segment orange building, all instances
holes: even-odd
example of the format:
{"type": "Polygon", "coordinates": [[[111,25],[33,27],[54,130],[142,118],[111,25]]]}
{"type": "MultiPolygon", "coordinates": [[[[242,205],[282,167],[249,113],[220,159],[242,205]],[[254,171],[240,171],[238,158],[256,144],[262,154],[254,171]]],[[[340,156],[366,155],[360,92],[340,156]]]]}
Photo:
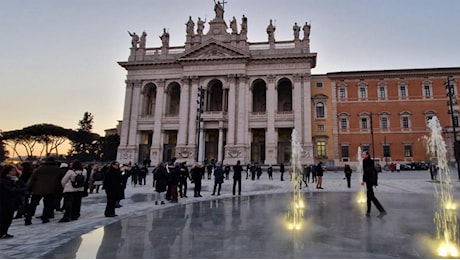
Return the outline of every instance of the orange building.
{"type": "Polygon", "coordinates": [[[406,162],[427,161],[431,159],[426,151],[424,139],[429,133],[427,123],[433,116],[437,116],[443,129],[449,159],[454,161],[453,148],[452,121],[449,112],[449,99],[447,93],[446,83],[449,76],[451,77],[450,83],[454,92],[454,124],[458,127],[458,117],[460,113],[457,105],[458,93],[457,83],[460,76],[460,68],[430,68],[428,69],[385,70],[375,71],[355,71],[327,73],[327,77],[331,82],[331,93],[335,98],[334,103],[336,117],[334,126],[337,133],[337,142],[334,142],[334,158],[339,165],[345,162],[357,160],[357,151],[359,146],[363,150],[369,150],[374,157],[384,162],[406,162]]]}

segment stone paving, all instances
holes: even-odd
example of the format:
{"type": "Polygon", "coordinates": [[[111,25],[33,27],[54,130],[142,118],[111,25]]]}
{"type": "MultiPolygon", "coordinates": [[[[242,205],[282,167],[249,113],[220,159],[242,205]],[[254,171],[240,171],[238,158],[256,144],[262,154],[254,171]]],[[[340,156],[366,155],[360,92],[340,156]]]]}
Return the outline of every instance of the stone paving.
{"type": "MultiPolygon", "coordinates": [[[[105,206],[105,193],[91,194],[83,200],[80,220],[64,223],[57,223],[61,216],[57,215],[50,223],[42,224],[39,219],[33,219],[31,226],[24,226],[24,219],[15,219],[9,231],[15,238],[0,240],[0,258],[156,258],[323,258],[409,258],[428,257],[428,254],[408,253],[403,249],[390,250],[389,254],[379,254],[379,247],[370,250],[361,254],[356,250],[348,252],[334,241],[338,238],[324,237],[326,232],[314,237],[318,240],[325,239],[338,246],[336,250],[329,250],[320,244],[308,243],[309,240],[300,240],[310,245],[307,256],[301,251],[295,254],[285,246],[270,252],[271,244],[262,244],[266,248],[264,253],[248,250],[231,250],[224,247],[218,250],[221,254],[213,255],[213,250],[204,248],[200,249],[201,254],[196,252],[198,246],[181,242],[178,251],[186,253],[177,256],[171,248],[178,248],[177,241],[171,244],[168,251],[149,251],[145,248],[140,251],[144,253],[134,254],[131,249],[126,252],[114,255],[108,254],[92,254],[86,255],[76,254],[78,247],[83,246],[83,237],[100,228],[121,225],[127,221],[138,218],[143,219],[153,214],[158,219],[163,219],[166,212],[193,207],[200,205],[199,211],[206,212],[207,208],[215,207],[220,202],[230,206],[236,199],[246,201],[262,196],[284,197],[292,193],[292,184],[289,180],[289,175],[285,173],[285,181],[280,181],[278,173],[274,173],[274,180],[269,180],[265,172],[259,180],[242,179],[242,197],[231,196],[232,182],[231,178],[223,184],[221,196],[211,196],[214,180],[203,180],[202,198],[193,198],[193,184],[189,184],[188,191],[189,198],[181,198],[177,204],[154,205],[155,196],[152,187],[152,175],[148,174],[146,186],[134,186],[129,183],[126,189],[126,199],[120,203],[124,206],[116,210],[117,218],[105,218],[103,214],[105,206]],[[81,241],[72,249],[68,249],[75,239],[81,241]]],[[[416,207],[409,215],[396,215],[396,209],[392,209],[401,205],[391,203],[411,196],[410,204],[418,205],[423,219],[416,222],[411,231],[424,229],[432,224],[431,207],[422,209],[424,201],[434,199],[435,186],[440,184],[429,180],[429,171],[403,171],[398,173],[382,172],[380,176],[376,194],[390,214],[384,218],[396,223],[401,219],[404,223],[419,217],[416,207]]],[[[358,174],[352,174],[352,188],[348,189],[342,172],[326,172],[323,178],[323,190],[314,189],[314,184],[310,183],[308,188],[303,187],[303,191],[315,201],[328,201],[332,205],[342,197],[348,197],[362,190],[358,174]]],[[[385,243],[392,243],[391,231],[396,225],[384,226],[374,222],[373,227],[386,235],[385,243]]],[[[249,222],[244,239],[257,241],[257,230],[250,229],[254,225],[249,222]]],[[[206,244],[208,240],[212,243],[219,240],[209,233],[201,233],[201,243],[206,244]]],[[[458,200],[460,193],[460,182],[457,181],[457,177],[452,174],[455,197],[458,200]]],[[[239,242],[227,237],[226,243],[238,246],[239,242]]],[[[337,230],[331,223],[323,223],[325,229],[337,230]]],[[[279,243],[279,238],[274,236],[273,241],[268,240],[264,243],[279,243]]],[[[80,251],[102,251],[102,244],[99,248],[87,249],[80,251]]],[[[315,213],[319,204],[315,202],[311,210],[315,213]]],[[[133,234],[128,230],[123,236],[132,238],[133,234]]],[[[158,227],[159,234],[167,235],[165,230],[158,227]]],[[[363,220],[363,212],[354,212],[363,220]]],[[[114,250],[118,244],[113,244],[107,248],[114,250]]],[[[334,215],[341,214],[338,210],[329,213],[334,215]]],[[[228,236],[241,236],[241,233],[233,233],[228,236]]],[[[265,207],[272,203],[262,200],[265,207]]],[[[405,233],[401,233],[401,239],[407,239],[405,233]]],[[[231,210],[227,209],[223,213],[225,217],[231,210]]],[[[37,215],[41,215],[41,206],[37,210],[37,215]]],[[[204,228],[193,232],[207,232],[204,228]]],[[[359,241],[359,234],[352,243],[359,241]]],[[[166,221],[162,224],[169,225],[174,224],[166,221]]],[[[432,226],[426,232],[433,232],[432,226]]],[[[348,238],[341,234],[340,239],[348,238]]],[[[228,228],[220,231],[227,232],[228,228]]],[[[373,214],[377,214],[375,208],[373,214]]]]}

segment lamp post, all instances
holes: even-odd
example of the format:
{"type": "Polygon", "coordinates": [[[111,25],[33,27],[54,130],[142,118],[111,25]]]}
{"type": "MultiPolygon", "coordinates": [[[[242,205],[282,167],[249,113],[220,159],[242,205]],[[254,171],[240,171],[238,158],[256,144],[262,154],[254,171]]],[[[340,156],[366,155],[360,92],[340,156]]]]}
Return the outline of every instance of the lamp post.
{"type": "Polygon", "coordinates": [[[204,99],[205,91],[201,85],[198,89],[198,93],[197,102],[198,106],[197,111],[196,122],[197,120],[197,137],[196,156],[196,162],[200,161],[199,160],[200,141],[201,125],[202,120],[203,122],[202,116],[204,104],[204,99]]]}
{"type": "Polygon", "coordinates": [[[370,116],[370,131],[371,135],[372,149],[372,158],[375,158],[375,150],[374,141],[373,124],[373,115],[371,111],[370,116]]]}
{"type": "Polygon", "coordinates": [[[457,104],[456,99],[454,102],[453,98],[455,94],[454,87],[451,83],[452,79],[452,76],[448,76],[446,84],[447,94],[449,98],[449,110],[448,112],[451,116],[452,129],[454,142],[454,154],[457,167],[458,177],[460,181],[460,143],[457,139],[457,135],[456,128],[458,125],[458,120],[455,119],[454,112],[454,104],[456,105],[457,104]]]}

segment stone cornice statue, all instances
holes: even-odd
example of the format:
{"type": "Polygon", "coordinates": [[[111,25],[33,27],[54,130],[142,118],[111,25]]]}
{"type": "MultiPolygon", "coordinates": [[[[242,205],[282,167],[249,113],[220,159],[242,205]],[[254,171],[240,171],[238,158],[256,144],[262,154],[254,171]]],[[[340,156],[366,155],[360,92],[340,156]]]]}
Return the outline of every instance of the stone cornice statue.
{"type": "Polygon", "coordinates": [[[166,28],[163,29],[163,34],[160,36],[158,37],[161,39],[162,43],[162,47],[164,48],[168,48],[169,46],[169,34],[166,30],[166,28]]]}
{"type": "Polygon", "coordinates": [[[193,36],[194,34],[194,27],[195,25],[190,15],[189,18],[189,19],[187,23],[186,24],[186,30],[187,36],[193,36]]]}
{"type": "Polygon", "coordinates": [[[131,40],[132,48],[137,48],[138,46],[139,40],[139,36],[134,32],[132,33],[128,31],[129,35],[133,38],[131,40]]]}
{"type": "Polygon", "coordinates": [[[199,35],[203,35],[204,25],[205,27],[206,18],[204,21],[200,19],[202,18],[198,17],[197,26],[197,34],[199,35]]]}
{"type": "Polygon", "coordinates": [[[147,35],[145,31],[143,31],[142,35],[141,35],[139,44],[139,48],[144,49],[146,46],[146,37],[147,35]]]}
{"type": "Polygon", "coordinates": [[[215,19],[218,20],[223,20],[224,9],[221,3],[218,0],[217,2],[214,0],[215,4],[214,10],[215,10],[216,15],[215,19]]]}
{"type": "Polygon", "coordinates": [[[270,22],[268,26],[267,27],[266,31],[268,35],[268,41],[271,42],[275,42],[274,31],[275,33],[276,28],[277,27],[273,26],[272,19],[270,19],[270,22]]]}

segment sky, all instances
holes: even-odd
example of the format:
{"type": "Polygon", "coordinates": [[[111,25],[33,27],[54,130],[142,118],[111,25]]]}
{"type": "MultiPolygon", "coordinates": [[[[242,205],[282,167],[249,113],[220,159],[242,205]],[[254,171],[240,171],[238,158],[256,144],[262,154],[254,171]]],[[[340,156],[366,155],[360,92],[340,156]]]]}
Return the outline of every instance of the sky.
{"type": "MultiPolygon", "coordinates": [[[[131,38],[127,32],[147,33],[147,47],[161,47],[160,37],[165,27],[170,33],[170,46],[183,46],[185,42],[185,25],[190,15],[195,22],[200,17],[208,22],[215,17],[213,0],[0,0],[0,84],[2,100],[0,104],[0,130],[5,131],[20,129],[34,124],[45,123],[76,129],[85,112],[90,112],[94,117],[94,132],[103,135],[105,129],[114,128],[123,115],[126,71],[116,63],[128,59],[131,38]]],[[[296,21],[299,25],[311,23],[310,50],[317,53],[317,66],[312,70],[312,74],[320,74],[342,71],[450,67],[460,67],[460,1],[452,0],[226,0],[224,18],[228,23],[235,15],[239,29],[243,13],[248,19],[248,41],[253,42],[267,41],[266,28],[271,18],[276,26],[275,37],[277,41],[293,39],[292,27],[296,21]]],[[[204,33],[208,32],[209,24],[205,25],[204,33]]]]}

